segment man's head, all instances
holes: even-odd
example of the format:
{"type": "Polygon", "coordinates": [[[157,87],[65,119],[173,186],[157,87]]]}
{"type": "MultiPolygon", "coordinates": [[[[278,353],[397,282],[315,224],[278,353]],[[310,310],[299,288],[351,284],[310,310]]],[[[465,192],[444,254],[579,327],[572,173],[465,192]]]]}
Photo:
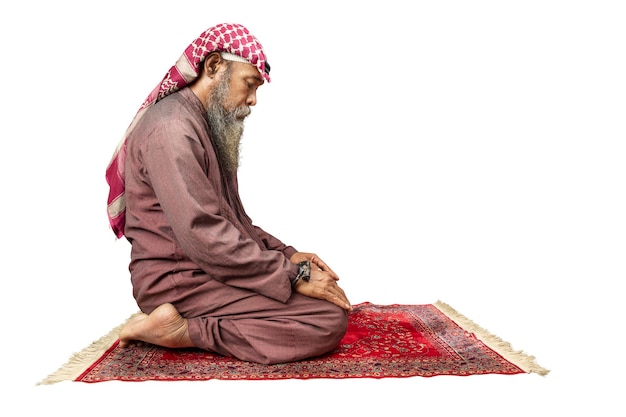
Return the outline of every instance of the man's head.
{"type": "Polygon", "coordinates": [[[235,50],[235,52],[225,51],[218,51],[210,52],[200,64],[200,73],[191,86],[192,90],[204,104],[207,111],[207,119],[212,138],[215,144],[220,162],[228,175],[234,174],[239,166],[239,152],[243,128],[244,119],[250,114],[250,107],[257,103],[256,91],[269,77],[269,66],[266,61],[259,65],[259,61],[253,62],[235,50]]]}
{"type": "Polygon", "coordinates": [[[206,57],[213,52],[220,52],[223,59],[231,61],[235,61],[250,64],[256,68],[261,76],[268,82],[270,82],[270,67],[265,54],[263,47],[256,37],[254,37],[243,25],[232,23],[223,23],[212,27],[203,32],[198,39],[189,46],[190,53],[193,57],[192,65],[196,68],[196,74],[200,73],[197,64],[205,60],[206,57]]]}

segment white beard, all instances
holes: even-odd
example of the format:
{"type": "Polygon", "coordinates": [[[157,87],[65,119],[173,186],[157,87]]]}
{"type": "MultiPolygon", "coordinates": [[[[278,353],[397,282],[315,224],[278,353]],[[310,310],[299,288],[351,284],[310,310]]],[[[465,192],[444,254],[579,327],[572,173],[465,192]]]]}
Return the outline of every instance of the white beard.
{"type": "Polygon", "coordinates": [[[212,139],[216,147],[217,155],[224,172],[229,175],[234,175],[239,167],[241,138],[244,130],[244,120],[251,112],[249,106],[243,106],[231,111],[226,110],[224,106],[226,97],[228,96],[230,75],[227,71],[223,76],[220,82],[210,96],[207,103],[207,120],[212,139]]]}

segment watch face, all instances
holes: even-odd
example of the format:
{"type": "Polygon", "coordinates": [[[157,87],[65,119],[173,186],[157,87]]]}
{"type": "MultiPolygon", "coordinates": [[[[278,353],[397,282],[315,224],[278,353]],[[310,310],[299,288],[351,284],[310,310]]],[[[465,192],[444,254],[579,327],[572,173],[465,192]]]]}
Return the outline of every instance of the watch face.
{"type": "Polygon", "coordinates": [[[302,276],[302,280],[306,281],[304,282],[309,282],[311,269],[310,268],[310,263],[307,261],[305,261],[299,264],[299,265],[301,269],[302,276]]]}

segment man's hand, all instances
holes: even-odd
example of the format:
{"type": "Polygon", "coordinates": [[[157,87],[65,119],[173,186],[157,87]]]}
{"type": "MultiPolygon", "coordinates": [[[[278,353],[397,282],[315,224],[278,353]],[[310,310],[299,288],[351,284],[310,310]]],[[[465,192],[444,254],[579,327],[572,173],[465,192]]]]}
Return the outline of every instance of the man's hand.
{"type": "Polygon", "coordinates": [[[311,264],[311,271],[318,270],[327,272],[331,278],[335,280],[339,280],[338,275],[323,261],[316,254],[310,253],[301,252],[297,252],[291,256],[290,261],[295,264],[308,260],[311,264]]]}
{"type": "Polygon", "coordinates": [[[337,282],[338,278],[333,277],[331,273],[320,268],[315,268],[311,267],[311,274],[309,282],[301,280],[296,283],[294,290],[295,292],[314,298],[323,299],[349,311],[351,311],[352,307],[343,290],[338,286],[337,282]]]}

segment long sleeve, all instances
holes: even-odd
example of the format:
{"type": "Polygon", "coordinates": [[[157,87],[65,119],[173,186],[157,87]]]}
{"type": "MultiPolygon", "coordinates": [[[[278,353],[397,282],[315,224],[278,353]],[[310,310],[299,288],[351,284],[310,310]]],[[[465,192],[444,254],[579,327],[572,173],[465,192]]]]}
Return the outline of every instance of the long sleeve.
{"type": "Polygon", "coordinates": [[[287,258],[292,258],[290,257],[298,251],[294,247],[285,245],[284,243],[258,226],[254,226],[258,236],[260,240],[264,243],[265,247],[271,250],[277,250],[282,252],[287,258]]]}

